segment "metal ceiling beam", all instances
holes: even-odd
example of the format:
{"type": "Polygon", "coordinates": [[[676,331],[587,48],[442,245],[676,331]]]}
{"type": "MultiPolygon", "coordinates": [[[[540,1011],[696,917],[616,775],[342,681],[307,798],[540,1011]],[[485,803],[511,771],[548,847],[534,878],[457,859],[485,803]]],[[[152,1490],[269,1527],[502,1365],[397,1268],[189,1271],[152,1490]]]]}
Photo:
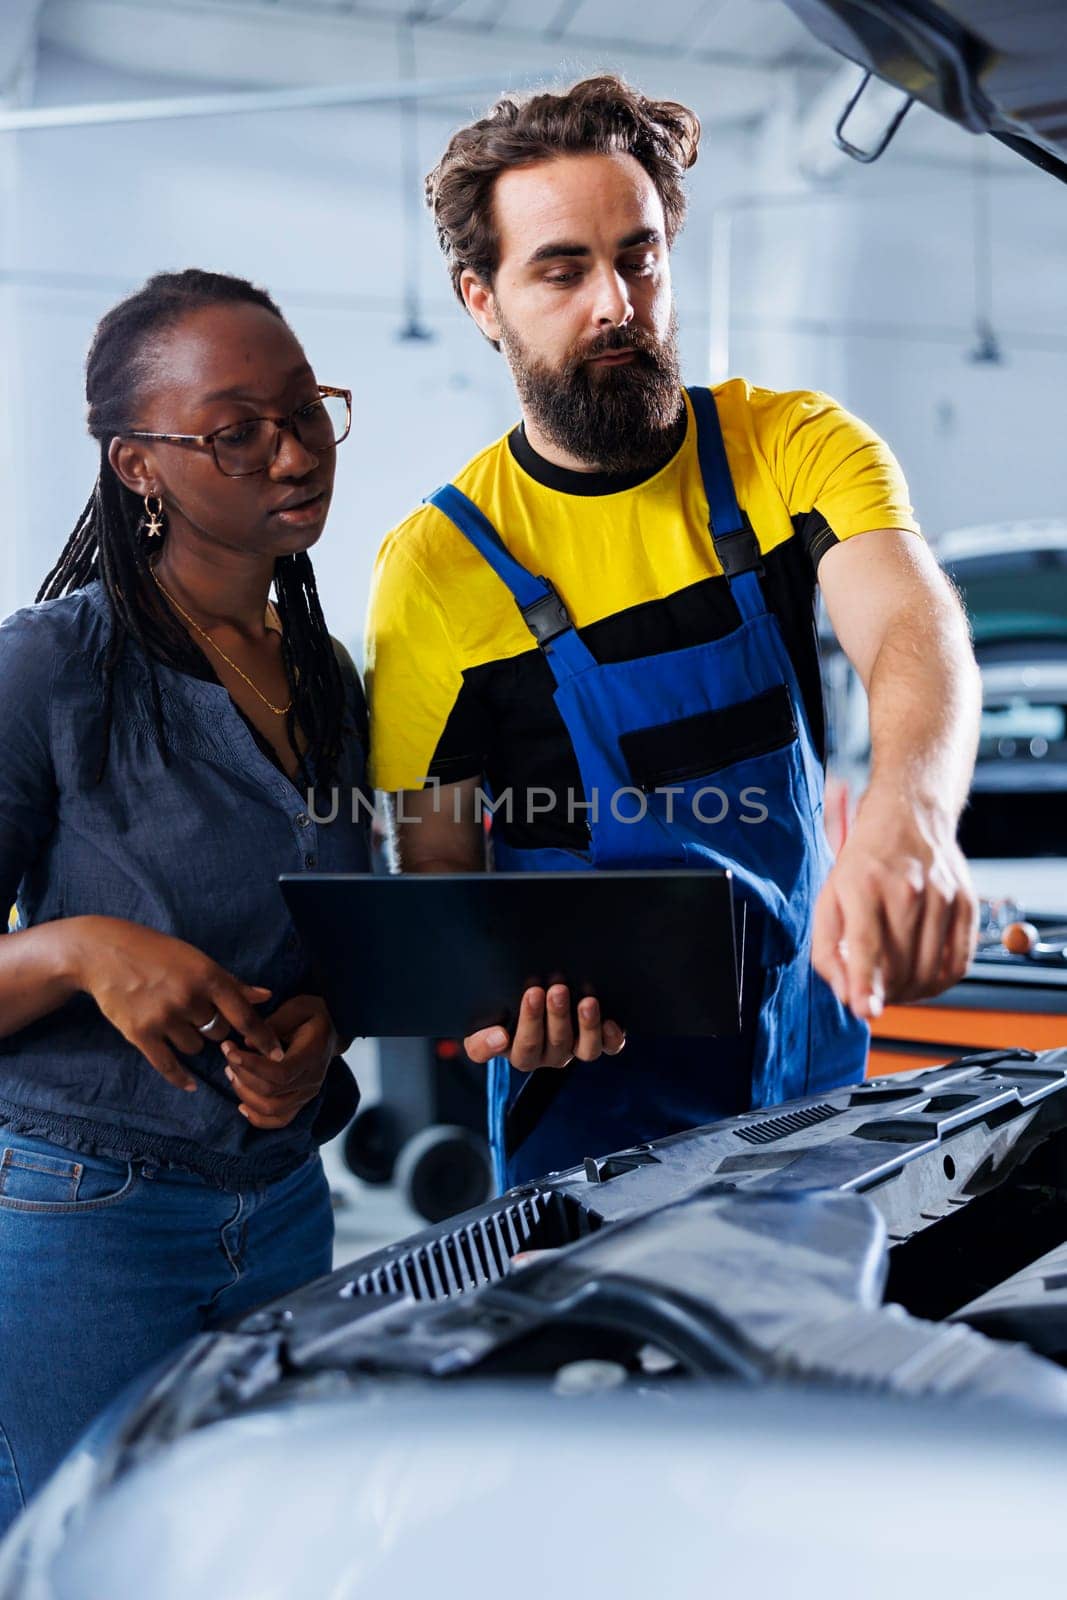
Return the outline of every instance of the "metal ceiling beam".
{"type": "Polygon", "coordinates": [[[688,20],[686,26],[670,41],[673,47],[687,53],[695,49],[701,33],[710,21],[725,8],[727,0],[702,0],[695,12],[688,20]]]}
{"type": "Polygon", "coordinates": [[[491,9],[486,13],[483,19],[483,27],[490,31],[497,28],[508,10],[511,0],[496,0],[491,9]]]}
{"type": "Polygon", "coordinates": [[[557,39],[563,35],[577,14],[585,0],[563,0],[557,10],[543,30],[544,36],[551,39],[557,39]]]}
{"type": "Polygon", "coordinates": [[[425,5],[411,14],[410,20],[415,23],[424,24],[436,24],[449,20],[465,4],[467,0],[441,0],[441,4],[435,4],[433,0],[428,0],[425,5]]]}
{"type": "Polygon", "coordinates": [[[41,0],[0,0],[0,8],[4,12],[0,29],[0,104],[18,97],[18,89],[34,53],[41,0]]]}

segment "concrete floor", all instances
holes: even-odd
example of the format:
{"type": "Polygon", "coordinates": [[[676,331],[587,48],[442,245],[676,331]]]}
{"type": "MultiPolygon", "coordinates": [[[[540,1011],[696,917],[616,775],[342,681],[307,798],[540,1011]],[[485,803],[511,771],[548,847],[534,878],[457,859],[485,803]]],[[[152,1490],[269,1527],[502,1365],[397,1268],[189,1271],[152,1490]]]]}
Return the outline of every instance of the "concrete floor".
{"type": "Polygon", "coordinates": [[[323,1148],[323,1161],[334,1197],[335,1235],[334,1264],[335,1269],[381,1248],[429,1225],[411,1209],[393,1186],[369,1186],[356,1179],[344,1165],[336,1142],[323,1148]]]}

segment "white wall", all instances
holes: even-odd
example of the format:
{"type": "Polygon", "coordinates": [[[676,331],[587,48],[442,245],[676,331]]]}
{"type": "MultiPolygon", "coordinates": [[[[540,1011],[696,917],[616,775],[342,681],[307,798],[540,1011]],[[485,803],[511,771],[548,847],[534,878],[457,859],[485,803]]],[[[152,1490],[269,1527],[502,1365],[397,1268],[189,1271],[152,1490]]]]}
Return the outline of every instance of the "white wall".
{"type": "MultiPolygon", "coordinates": [[[[323,381],[350,385],[355,392],[355,429],[340,458],[336,502],[318,565],[335,629],[352,642],[359,637],[369,563],[385,529],[506,420],[506,390],[494,353],[466,330],[435,261],[427,321],[439,337],[427,346],[397,343],[403,256],[394,115],[330,111],[14,134],[14,231],[4,241],[5,344],[28,406],[26,436],[13,475],[23,503],[3,608],[27,601],[74,522],[95,476],[96,451],[84,430],[83,360],[96,321],[108,306],[154,271],[194,264],[244,274],[268,286],[290,317],[323,381]]],[[[197,85],[133,83],[46,53],[41,64],[42,95],[52,100],[104,99],[134,93],[195,91],[197,85]]],[[[422,240],[427,259],[434,247],[428,226],[422,240]]]]}
{"type": "MultiPolygon", "coordinates": [[[[355,430],[340,454],[335,507],[315,560],[331,626],[354,647],[359,645],[370,565],[382,536],[395,521],[517,418],[504,362],[479,336],[453,298],[427,215],[419,219],[420,266],[430,343],[401,342],[404,244],[397,112],[386,110],[320,111],[0,134],[0,162],[6,147],[15,227],[3,241],[0,288],[6,360],[29,404],[25,437],[6,475],[22,509],[12,530],[13,572],[0,565],[0,614],[29,600],[80,511],[95,475],[95,446],[84,436],[83,361],[94,323],[108,306],[152,272],[193,264],[251,276],[273,292],[304,342],[320,379],[354,389],[355,430]]],[[[701,219],[738,165],[726,142],[701,176],[704,194],[677,271],[685,348],[696,370],[706,351],[705,248],[701,219]]],[[[46,49],[40,61],[38,100],[51,103],[198,92],[195,83],[136,81],[46,49]]],[[[439,114],[421,119],[420,173],[432,165],[455,121],[439,114]]]]}
{"type": "MultiPolygon", "coordinates": [[[[762,205],[753,200],[735,214],[732,229],[731,367],[773,387],[807,386],[829,390],[885,435],[905,466],[918,516],[931,537],[954,527],[1019,517],[1067,516],[1067,452],[1063,445],[1064,404],[1067,397],[1067,188],[990,143],[993,323],[1004,357],[1002,365],[975,364],[974,177],[970,168],[927,167],[910,159],[918,141],[912,138],[875,168],[846,173],[842,189],[762,205]]],[[[977,141],[949,129],[969,161],[977,141]]]]}
{"type": "MultiPolygon", "coordinates": [[[[420,263],[430,344],[398,343],[404,263],[398,116],[394,111],[331,110],[0,135],[0,356],[8,422],[0,450],[6,520],[0,555],[0,614],[31,599],[88,494],[95,470],[94,448],[83,433],[82,361],[95,321],[107,306],[153,271],[193,264],[243,273],[267,284],[289,316],[323,381],[354,388],[356,427],[340,458],[335,509],[315,562],[334,631],[358,647],[370,564],[387,527],[516,417],[505,367],[454,304],[426,216],[420,227],[420,263]]],[[[848,174],[844,195],[737,212],[733,233],[730,338],[733,370],[770,385],[826,387],[881,428],[905,461],[920,513],[931,530],[994,517],[1067,513],[1067,463],[1059,439],[1067,346],[1063,264],[1067,253],[1067,192],[1008,157],[996,163],[997,299],[1008,362],[1002,369],[976,368],[963,359],[970,343],[969,186],[966,172],[912,166],[918,143],[891,167],[848,174]],[[1032,334],[1037,346],[1015,346],[1012,334],[1032,334]]],[[[708,376],[709,241],[714,208],[773,186],[750,133],[712,129],[691,183],[691,220],[674,257],[684,355],[690,380],[708,376]]],[[[198,84],[135,79],[45,48],[39,62],[38,101],[52,103],[198,91],[198,84]]],[[[420,172],[433,163],[456,116],[422,118],[420,172]]]]}

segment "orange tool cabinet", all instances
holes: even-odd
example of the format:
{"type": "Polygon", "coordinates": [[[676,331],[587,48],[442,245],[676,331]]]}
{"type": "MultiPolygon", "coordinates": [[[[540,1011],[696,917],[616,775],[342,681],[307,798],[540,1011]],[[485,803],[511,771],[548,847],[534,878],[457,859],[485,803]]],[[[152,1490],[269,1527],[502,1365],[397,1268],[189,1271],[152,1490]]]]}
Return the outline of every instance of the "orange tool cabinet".
{"type": "Polygon", "coordinates": [[[1067,967],[1039,966],[1020,957],[1017,963],[997,952],[993,958],[977,957],[962,982],[935,999],[904,1005],[890,1005],[873,1024],[867,1072],[870,1076],[931,1066],[970,1052],[1004,1047],[1038,1050],[1067,1046],[1067,967]]]}

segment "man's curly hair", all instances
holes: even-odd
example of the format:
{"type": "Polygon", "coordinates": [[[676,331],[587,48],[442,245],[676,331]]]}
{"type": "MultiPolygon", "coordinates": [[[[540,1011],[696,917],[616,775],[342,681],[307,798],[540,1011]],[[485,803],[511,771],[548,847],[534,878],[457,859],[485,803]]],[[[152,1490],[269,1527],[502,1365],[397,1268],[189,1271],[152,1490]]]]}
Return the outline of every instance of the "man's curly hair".
{"type": "Polygon", "coordinates": [[[455,132],[441,160],[425,180],[426,197],[457,296],[462,301],[461,276],[470,267],[484,283],[491,283],[500,258],[493,209],[495,179],[504,171],[565,155],[626,153],[634,157],[651,177],[664,208],[668,246],[672,244],[684,221],[686,204],[682,177],[696,161],[701,130],[698,116],[680,103],[648,99],[617,76],[605,75],[584,79],[563,92],[501,98],[487,116],[455,132]]]}

